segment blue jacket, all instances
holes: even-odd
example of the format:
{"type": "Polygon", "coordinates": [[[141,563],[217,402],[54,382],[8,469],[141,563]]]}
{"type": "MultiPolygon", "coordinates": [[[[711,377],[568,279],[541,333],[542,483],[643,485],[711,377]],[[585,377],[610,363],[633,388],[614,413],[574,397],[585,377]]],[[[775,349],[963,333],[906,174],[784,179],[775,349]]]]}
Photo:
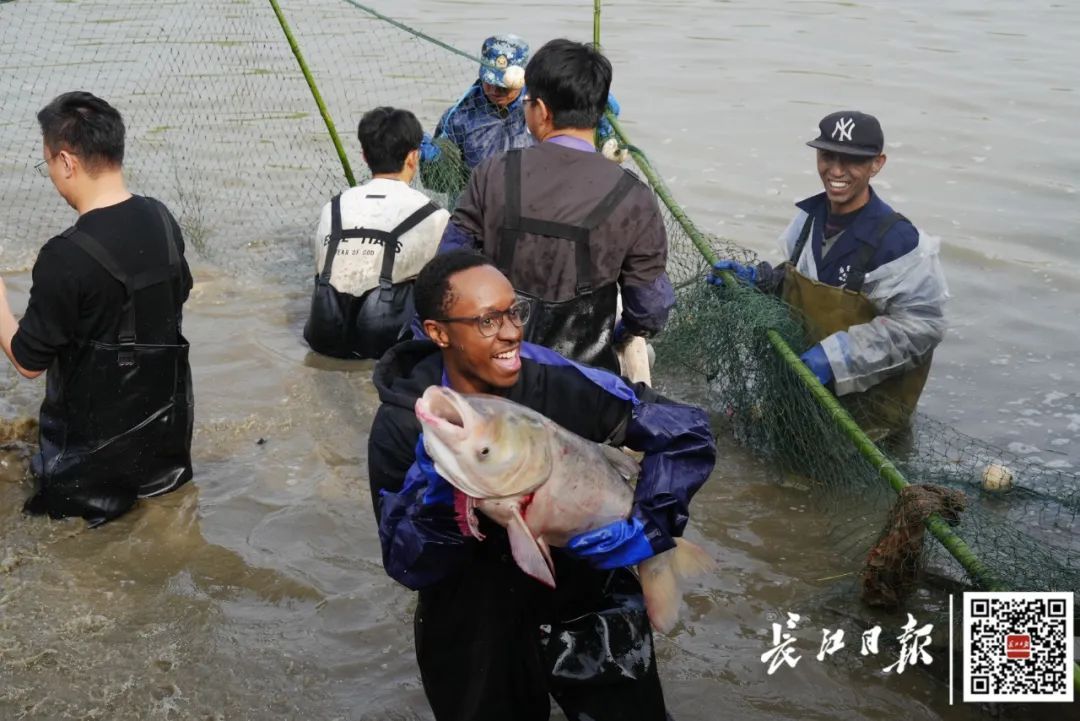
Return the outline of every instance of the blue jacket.
{"type": "Polygon", "coordinates": [[[517,98],[503,110],[489,101],[478,79],[454,105],[445,112],[436,127],[434,138],[446,136],[461,150],[463,160],[470,171],[487,158],[510,149],[530,147],[536,143],[525,123],[523,98],[526,92],[524,88],[517,98]]]}
{"type": "MultiPolygon", "coordinates": [[[[925,359],[941,341],[946,329],[944,306],[949,294],[939,255],[940,240],[922,233],[906,219],[897,222],[877,241],[880,223],[894,212],[872,189],[870,199],[835,243],[826,256],[822,258],[823,230],[827,213],[826,195],[821,193],[798,203],[799,211],[779,239],[781,250],[789,260],[808,217],[812,219],[811,235],[795,264],[796,269],[805,276],[833,286],[843,286],[861,245],[865,243],[876,247],[865,269],[866,274],[861,291],[880,313],[872,321],[855,325],[826,337],[820,343],[833,372],[835,393],[840,396],[867,390],[889,377],[912,368],[925,359]]],[[[775,286],[784,273],[763,273],[758,275],[766,279],[765,284],[775,286]]]]}
{"type": "MultiPolygon", "coordinates": [[[[826,256],[822,258],[823,231],[828,211],[827,196],[824,192],[801,201],[795,205],[814,219],[811,235],[802,253],[813,252],[818,281],[838,287],[843,285],[846,280],[846,269],[850,266],[863,243],[873,243],[879,225],[883,219],[893,214],[893,209],[870,188],[870,199],[831,248],[826,256]]],[[[919,232],[910,222],[901,219],[887,231],[864,272],[868,273],[914,250],[918,246],[919,232]]],[[[794,243],[787,247],[789,258],[794,243]]]]}
{"type": "MultiPolygon", "coordinates": [[[[528,344],[521,344],[522,368],[517,384],[508,390],[507,397],[539,412],[585,438],[645,452],[635,494],[633,512],[644,524],[649,542],[658,553],[671,548],[688,521],[690,500],[711,473],[715,460],[715,447],[707,414],[702,409],[669,401],[642,384],[630,385],[612,373],[573,364],[551,350],[528,344]]],[[[368,451],[370,485],[378,520],[384,567],[389,575],[411,589],[426,588],[454,574],[476,552],[479,541],[461,535],[452,505],[422,503],[426,484],[416,464],[415,446],[421,429],[412,409],[416,400],[428,386],[441,383],[443,368],[440,350],[430,341],[411,341],[394,346],[377,364],[373,379],[382,402],[371,428],[368,451]]],[[[482,543],[507,543],[505,531],[491,524],[482,528],[488,537],[482,543]]],[[[555,560],[558,565],[561,554],[556,548],[555,560]]]]}

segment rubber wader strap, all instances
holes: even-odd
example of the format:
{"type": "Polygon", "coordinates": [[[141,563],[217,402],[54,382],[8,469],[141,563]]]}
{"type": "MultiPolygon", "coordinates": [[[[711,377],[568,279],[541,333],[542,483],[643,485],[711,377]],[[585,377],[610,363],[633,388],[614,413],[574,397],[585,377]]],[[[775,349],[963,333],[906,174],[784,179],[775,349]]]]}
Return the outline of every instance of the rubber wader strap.
{"type": "Polygon", "coordinates": [[[110,253],[94,237],[73,226],[62,233],[63,236],[75,241],[75,247],[79,248],[93,259],[115,279],[123,285],[125,290],[125,299],[122,307],[120,325],[118,335],[119,344],[130,347],[120,351],[118,355],[118,363],[122,366],[134,365],[133,347],[136,341],[134,302],[134,289],[131,277],[124,273],[110,253]]]}
{"type": "Polygon", "coordinates": [[[585,230],[585,239],[575,242],[575,253],[577,262],[578,282],[578,295],[591,291],[591,259],[590,246],[591,232],[609,217],[625,197],[629,194],[636,182],[636,178],[624,170],[619,180],[613,188],[587,216],[582,222],[582,226],[585,230]]]}
{"type": "MultiPolygon", "coordinates": [[[[75,245],[89,255],[125,288],[125,298],[118,335],[119,345],[131,346],[118,352],[118,363],[122,366],[129,366],[135,363],[133,347],[136,343],[134,299],[135,292],[167,281],[170,303],[176,308],[176,296],[171,282],[181,276],[181,265],[179,252],[170,214],[164,204],[149,198],[162,222],[169,264],[130,276],[122,270],[112,255],[92,236],[74,226],[64,231],[63,236],[76,241],[75,245]]],[[[179,330],[179,314],[176,324],[179,330]]]]}
{"type": "Polygon", "coordinates": [[[790,259],[789,259],[793,266],[797,267],[798,261],[809,238],[813,222],[813,217],[808,214],[792,252],[790,259]]]}
{"type": "Polygon", "coordinates": [[[174,290],[172,280],[177,280],[181,277],[179,254],[173,229],[173,225],[166,207],[159,201],[151,200],[162,222],[167,251],[168,265],[136,274],[132,280],[132,287],[136,291],[167,281],[171,307],[176,307],[176,294],[174,290]]]}
{"type": "Polygon", "coordinates": [[[521,149],[512,149],[506,153],[505,176],[505,191],[504,222],[500,232],[499,260],[498,267],[507,277],[511,277],[511,270],[517,243],[521,235],[521,149]]]}
{"type": "Polygon", "coordinates": [[[324,259],[324,265],[319,277],[322,283],[327,284],[329,283],[333,265],[339,244],[343,237],[341,223],[340,194],[333,197],[331,201],[331,229],[326,253],[324,259]]]}
{"type": "Polygon", "coordinates": [[[542,219],[521,217],[521,150],[512,150],[507,153],[505,218],[499,251],[499,268],[505,275],[510,276],[517,242],[523,233],[528,233],[570,240],[574,245],[577,284],[576,293],[581,296],[592,291],[592,280],[590,242],[591,232],[608,218],[635,185],[636,177],[625,171],[617,183],[593,209],[580,224],[575,225],[542,219]]]}
{"type": "Polygon", "coordinates": [[[399,238],[414,228],[439,209],[437,205],[429,201],[407,217],[393,229],[389,231],[367,228],[341,229],[340,195],[334,197],[331,202],[331,234],[323,269],[319,276],[323,283],[329,283],[334,259],[340,242],[345,239],[361,238],[378,242],[384,247],[379,279],[380,300],[387,302],[393,300],[393,270],[397,254],[400,249],[399,238]]]}
{"type": "Polygon", "coordinates": [[[411,214],[394,228],[383,241],[383,255],[379,281],[380,289],[380,300],[384,302],[391,302],[393,298],[393,271],[397,254],[401,246],[399,241],[401,237],[417,226],[438,209],[437,205],[429,201],[411,214]]]}
{"type": "Polygon", "coordinates": [[[895,224],[902,220],[907,219],[899,213],[894,212],[881,220],[871,242],[863,242],[853,262],[849,268],[846,282],[843,287],[856,292],[861,292],[865,279],[867,267],[879,248],[881,240],[892,228],[895,224]]]}

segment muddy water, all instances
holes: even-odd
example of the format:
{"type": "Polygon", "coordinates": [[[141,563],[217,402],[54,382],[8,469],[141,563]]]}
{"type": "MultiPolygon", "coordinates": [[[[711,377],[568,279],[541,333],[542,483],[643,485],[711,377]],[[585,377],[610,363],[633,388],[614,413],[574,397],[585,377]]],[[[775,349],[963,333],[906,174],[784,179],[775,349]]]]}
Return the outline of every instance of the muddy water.
{"type": "MultiPolygon", "coordinates": [[[[300,339],[309,284],[308,234],[323,199],[340,186],[296,71],[267,91],[259,79],[291,68],[272,25],[245,4],[15,3],[0,5],[0,37],[6,50],[0,85],[0,188],[7,220],[0,232],[0,264],[16,309],[24,307],[35,248],[72,219],[45,181],[29,173],[39,151],[32,113],[54,93],[78,86],[122,95],[136,110],[130,155],[136,188],[163,197],[187,216],[196,287],[184,313],[196,384],[195,483],[97,531],[23,516],[25,443],[0,433],[0,719],[429,719],[410,647],[413,596],[383,574],[366,482],[366,433],[376,406],[368,364],[330,361],[309,354],[300,339]],[[139,52],[170,68],[241,45],[255,49],[241,109],[235,106],[237,68],[204,69],[156,94],[158,70],[142,71],[139,52]],[[176,180],[144,159],[176,157],[186,143],[219,141],[227,149],[258,110],[258,143],[221,151],[202,178],[176,180]],[[199,16],[196,34],[181,40],[161,34],[186,14],[199,16]],[[172,128],[184,108],[197,108],[199,139],[172,128]],[[139,114],[150,97],[159,111],[152,121],[139,114]]],[[[943,237],[954,330],[938,354],[924,407],[959,428],[1004,445],[1015,442],[1067,463],[1079,459],[1075,317],[1079,307],[1076,192],[1078,142],[1068,126],[1080,110],[1075,83],[1077,10],[1071,5],[985,7],[976,3],[804,3],[618,2],[605,9],[604,34],[627,127],[705,228],[767,253],[795,198],[817,191],[806,140],[821,115],[838,105],[858,106],[883,118],[890,160],[877,188],[926,230],[943,237]]],[[[821,531],[851,509],[822,509],[799,484],[779,485],[769,471],[722,438],[718,469],[695,503],[693,536],[721,559],[721,572],[690,589],[684,626],[657,642],[671,708],[676,719],[970,719],[980,710],[948,703],[941,654],[932,672],[880,673],[894,659],[860,660],[857,639],[824,663],[815,659],[822,632],[855,611],[836,584],[852,571],[844,545],[821,531]],[[769,625],[788,611],[801,612],[799,666],[768,676],[759,657],[770,647],[769,625]]],[[[518,30],[536,44],[551,36],[589,37],[591,2],[504,3],[396,0],[379,8],[467,49],[491,31],[518,30]]],[[[348,129],[359,109],[385,100],[373,93],[334,93],[331,70],[363,86],[363,58],[396,50],[354,42],[366,25],[345,2],[287,2],[283,7],[297,23],[348,129]]],[[[0,415],[7,424],[35,416],[44,383],[21,381],[6,366],[0,374],[0,415]]],[[[444,89],[418,107],[428,127],[454,90],[444,89]]],[[[856,539],[875,531],[876,518],[854,523],[856,539]]],[[[902,618],[881,617],[885,636],[898,634],[902,618]]]]}

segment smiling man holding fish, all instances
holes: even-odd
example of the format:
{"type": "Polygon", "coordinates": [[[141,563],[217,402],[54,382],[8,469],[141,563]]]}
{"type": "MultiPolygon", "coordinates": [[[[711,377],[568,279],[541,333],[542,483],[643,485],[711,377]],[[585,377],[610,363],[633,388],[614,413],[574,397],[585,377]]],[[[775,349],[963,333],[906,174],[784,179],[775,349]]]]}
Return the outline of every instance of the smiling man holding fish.
{"type": "MultiPolygon", "coordinates": [[[[635,719],[662,721],[667,718],[641,585],[630,569],[676,548],[688,519],[690,501],[712,470],[716,452],[705,411],[666,400],[644,385],[631,385],[611,373],[573,364],[556,353],[521,341],[530,306],[518,300],[508,280],[486,258],[465,250],[437,256],[421,272],[415,287],[416,306],[429,340],[406,342],[390,350],[376,368],[374,380],[382,401],[369,440],[369,476],[379,522],[384,564],[389,575],[420,594],[415,620],[417,657],[426,694],[437,720],[548,719],[552,696],[571,720],[635,719]],[[576,505],[578,535],[556,533],[549,522],[521,550],[508,535],[497,512],[479,502],[480,513],[471,518],[472,505],[437,473],[436,463],[472,475],[487,467],[486,489],[529,487],[516,504],[530,528],[560,503],[576,505]],[[644,451],[636,488],[622,497],[594,475],[633,468],[633,462],[608,464],[596,443],[644,451]],[[505,406],[471,412],[457,401],[417,403],[431,386],[446,387],[446,398],[473,400],[478,392],[502,397],[505,406]],[[417,414],[454,449],[428,458],[417,414]],[[542,438],[563,437],[562,451],[549,454],[542,438]],[[559,478],[575,477],[581,483],[554,485],[559,478]],[[590,524],[585,506],[597,508],[590,524]],[[617,510],[600,510],[609,499],[617,510]],[[488,455],[497,466],[477,462],[488,455]]],[[[660,606],[649,598],[649,614],[660,606]]]]}

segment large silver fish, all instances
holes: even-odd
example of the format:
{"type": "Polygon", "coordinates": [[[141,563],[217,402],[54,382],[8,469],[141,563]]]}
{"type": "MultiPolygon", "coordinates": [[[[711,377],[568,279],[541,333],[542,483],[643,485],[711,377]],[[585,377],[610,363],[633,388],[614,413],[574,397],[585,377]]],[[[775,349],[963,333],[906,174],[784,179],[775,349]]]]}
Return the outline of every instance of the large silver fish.
{"type": "MultiPolygon", "coordinates": [[[[586,440],[527,407],[493,395],[463,395],[441,386],[430,386],[415,403],[415,412],[424,429],[424,445],[438,472],[465,497],[459,508],[463,530],[482,540],[474,512],[477,508],[507,529],[514,559],[525,573],[554,588],[556,580],[548,546],[565,546],[572,537],[629,516],[634,498],[629,482],[639,471],[637,462],[617,449],[586,440]]],[[[677,547],[644,561],[638,567],[650,621],[657,630],[668,632],[677,621],[680,597],[678,579],[704,571],[713,564],[703,550],[688,541],[676,539],[677,547]]]]}

